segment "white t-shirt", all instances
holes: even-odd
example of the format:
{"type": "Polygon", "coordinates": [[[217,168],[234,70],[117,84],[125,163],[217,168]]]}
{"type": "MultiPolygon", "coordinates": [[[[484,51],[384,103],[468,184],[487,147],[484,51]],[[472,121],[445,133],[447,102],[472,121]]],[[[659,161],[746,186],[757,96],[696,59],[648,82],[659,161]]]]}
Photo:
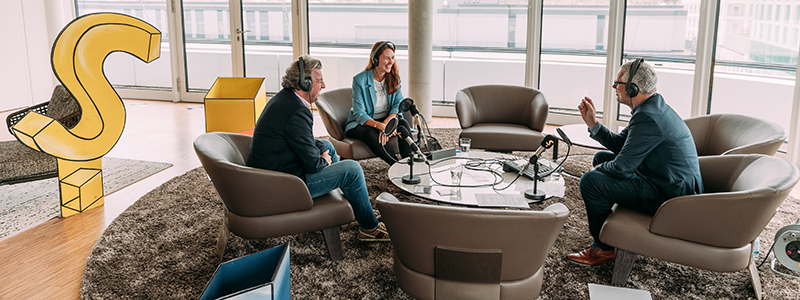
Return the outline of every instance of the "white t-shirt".
{"type": "Polygon", "coordinates": [[[373,119],[380,119],[384,118],[389,115],[389,105],[388,98],[384,86],[385,78],[383,83],[373,79],[376,94],[375,98],[373,119]]]}

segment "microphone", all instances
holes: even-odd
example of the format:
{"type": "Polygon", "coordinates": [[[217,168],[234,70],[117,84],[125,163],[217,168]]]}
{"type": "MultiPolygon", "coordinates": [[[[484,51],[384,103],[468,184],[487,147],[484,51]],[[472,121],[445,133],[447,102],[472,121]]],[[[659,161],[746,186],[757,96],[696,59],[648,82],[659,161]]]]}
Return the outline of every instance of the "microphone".
{"type": "Polygon", "coordinates": [[[389,135],[397,128],[398,123],[398,119],[397,118],[393,118],[389,120],[389,121],[386,125],[384,130],[383,131],[384,135],[388,136],[389,135]]]}
{"type": "Polygon", "coordinates": [[[399,107],[399,111],[401,112],[410,111],[413,117],[419,114],[419,112],[417,108],[414,103],[413,99],[409,98],[405,98],[400,104],[399,107]]]}
{"type": "Polygon", "coordinates": [[[572,146],[572,144],[570,140],[566,134],[560,129],[562,128],[556,128],[556,130],[558,134],[561,138],[563,140],[570,146],[572,146]]]}
{"type": "Polygon", "coordinates": [[[549,148],[553,146],[556,140],[556,139],[553,135],[549,134],[545,136],[545,137],[542,141],[539,148],[538,148],[533,156],[538,156],[544,151],[549,148]]]}
{"type": "Polygon", "coordinates": [[[555,144],[556,138],[552,135],[548,133],[542,141],[539,148],[536,151],[531,157],[526,165],[520,170],[519,175],[522,175],[527,168],[533,163],[538,163],[538,159],[542,152],[551,147],[555,144]]]}
{"type": "MultiPolygon", "coordinates": [[[[420,150],[420,149],[415,142],[411,139],[411,135],[409,130],[406,126],[401,124],[401,125],[397,126],[398,134],[399,132],[400,137],[406,141],[412,149],[413,150],[423,159],[426,164],[430,165],[426,157],[420,150]]],[[[412,159],[414,158],[409,158],[412,159]]]]}

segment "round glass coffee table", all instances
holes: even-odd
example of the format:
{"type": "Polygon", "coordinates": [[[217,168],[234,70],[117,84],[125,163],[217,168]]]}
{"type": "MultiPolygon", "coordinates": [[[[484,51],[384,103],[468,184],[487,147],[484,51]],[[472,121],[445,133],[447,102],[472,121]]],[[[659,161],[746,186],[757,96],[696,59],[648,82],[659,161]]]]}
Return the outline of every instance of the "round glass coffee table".
{"type": "MultiPolygon", "coordinates": [[[[524,196],[525,191],[533,188],[533,181],[524,176],[520,176],[514,184],[509,185],[517,175],[517,172],[503,172],[501,164],[491,165],[497,175],[486,171],[476,170],[463,166],[468,162],[482,159],[487,160],[502,158],[511,159],[520,158],[510,155],[492,152],[470,151],[469,157],[461,156],[447,158],[431,162],[431,167],[422,162],[415,162],[413,166],[413,175],[419,176],[420,182],[415,184],[408,184],[403,182],[402,178],[409,174],[409,166],[404,159],[389,168],[388,175],[392,183],[404,190],[417,196],[431,200],[460,205],[487,207],[528,207],[528,202],[524,196]],[[457,176],[459,169],[461,170],[460,186],[448,186],[458,184],[459,180],[457,176]],[[494,186],[499,190],[493,189],[491,184],[502,180],[494,186]],[[479,187],[471,186],[484,185],[479,187]]],[[[537,184],[537,189],[545,192],[547,198],[554,196],[563,197],[564,191],[564,179],[559,175],[549,176],[537,184]]],[[[548,160],[539,160],[543,163],[553,163],[548,160]]]]}

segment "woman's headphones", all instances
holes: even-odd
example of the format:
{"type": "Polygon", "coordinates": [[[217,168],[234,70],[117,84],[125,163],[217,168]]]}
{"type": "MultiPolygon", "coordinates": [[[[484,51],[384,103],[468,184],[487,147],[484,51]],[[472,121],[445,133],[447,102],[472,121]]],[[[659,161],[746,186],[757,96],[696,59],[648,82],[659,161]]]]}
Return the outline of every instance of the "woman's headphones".
{"type": "Polygon", "coordinates": [[[632,64],[630,70],[627,82],[625,86],[625,90],[627,95],[632,98],[638,95],[639,91],[638,86],[634,83],[631,82],[638,69],[640,65],[644,60],[643,58],[637,58],[632,64]]]}
{"type": "Polygon", "coordinates": [[[372,56],[371,60],[373,67],[374,67],[378,66],[380,54],[381,54],[385,47],[390,46],[393,51],[395,51],[396,47],[394,43],[390,41],[383,41],[385,42],[381,42],[375,50],[372,56]]]}
{"type": "Polygon", "coordinates": [[[308,77],[305,76],[304,65],[304,61],[301,55],[298,59],[299,77],[299,85],[302,90],[307,92],[311,90],[312,86],[312,80],[308,77]]]}

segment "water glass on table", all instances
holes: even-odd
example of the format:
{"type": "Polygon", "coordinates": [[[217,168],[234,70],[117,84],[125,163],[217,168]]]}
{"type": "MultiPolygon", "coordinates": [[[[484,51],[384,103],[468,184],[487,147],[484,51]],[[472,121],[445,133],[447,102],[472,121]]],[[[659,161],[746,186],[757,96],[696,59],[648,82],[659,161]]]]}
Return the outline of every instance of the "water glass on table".
{"type": "Polygon", "coordinates": [[[469,138],[460,138],[459,140],[459,144],[460,150],[463,156],[468,156],[470,150],[471,144],[471,139],[469,138]]]}
{"type": "Polygon", "coordinates": [[[451,183],[451,184],[456,185],[460,185],[462,176],[463,174],[463,165],[459,164],[450,167],[451,183]]]}

